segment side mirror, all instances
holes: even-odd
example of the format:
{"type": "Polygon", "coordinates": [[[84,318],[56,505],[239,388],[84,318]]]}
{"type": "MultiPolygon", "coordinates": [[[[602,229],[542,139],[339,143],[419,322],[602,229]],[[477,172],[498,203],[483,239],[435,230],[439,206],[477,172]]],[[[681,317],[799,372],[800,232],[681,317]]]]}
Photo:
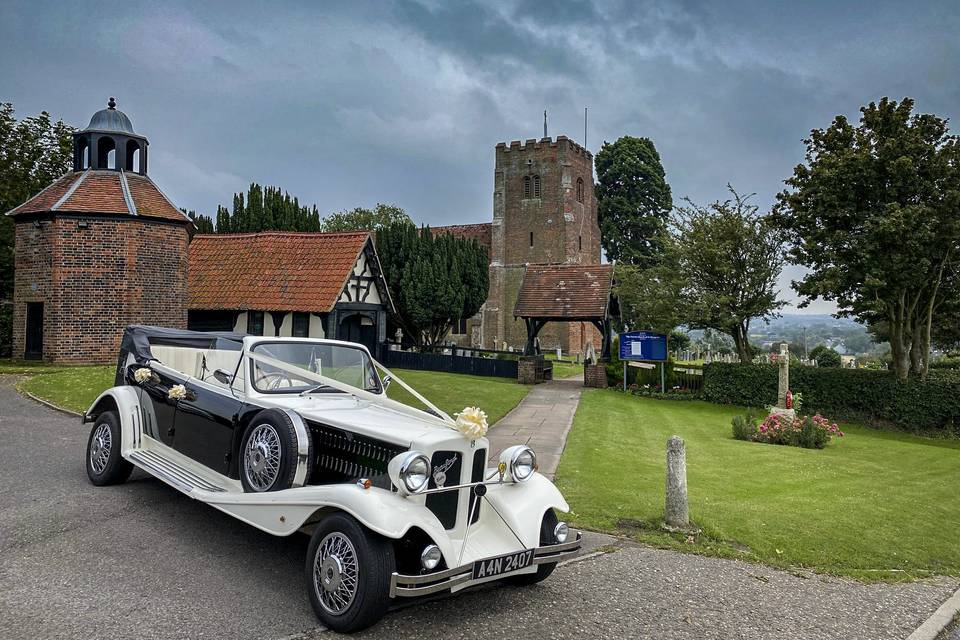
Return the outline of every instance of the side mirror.
{"type": "Polygon", "coordinates": [[[218,369],[213,372],[214,378],[223,384],[228,386],[232,386],[233,378],[232,374],[222,369],[218,369]]]}
{"type": "Polygon", "coordinates": [[[381,381],[384,392],[388,389],[393,379],[391,375],[386,375],[381,381]]]}

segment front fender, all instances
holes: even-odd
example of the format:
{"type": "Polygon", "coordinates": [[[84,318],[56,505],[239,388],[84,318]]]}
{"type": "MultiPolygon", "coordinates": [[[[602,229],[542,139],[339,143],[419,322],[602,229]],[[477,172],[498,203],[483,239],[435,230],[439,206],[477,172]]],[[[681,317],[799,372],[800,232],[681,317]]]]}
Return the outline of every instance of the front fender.
{"type": "Polygon", "coordinates": [[[518,533],[528,547],[539,546],[539,535],[543,514],[551,508],[564,512],[569,512],[569,505],[554,484],[543,475],[536,473],[524,483],[508,483],[500,485],[491,485],[486,496],[512,530],[518,533]]]}
{"type": "Polygon", "coordinates": [[[423,505],[392,492],[378,488],[363,489],[355,484],[338,484],[334,485],[314,485],[266,493],[207,493],[195,496],[247,523],[274,535],[286,536],[295,532],[311,520],[314,514],[328,509],[346,512],[372,531],[391,539],[400,539],[413,527],[419,527],[434,540],[445,554],[453,551],[445,530],[434,514],[423,505]]]}
{"type": "Polygon", "coordinates": [[[82,422],[88,422],[95,416],[102,412],[112,402],[115,406],[120,418],[121,426],[121,451],[125,453],[138,445],[141,419],[139,394],[136,388],[129,386],[117,386],[108,389],[99,395],[82,417],[82,422]]]}

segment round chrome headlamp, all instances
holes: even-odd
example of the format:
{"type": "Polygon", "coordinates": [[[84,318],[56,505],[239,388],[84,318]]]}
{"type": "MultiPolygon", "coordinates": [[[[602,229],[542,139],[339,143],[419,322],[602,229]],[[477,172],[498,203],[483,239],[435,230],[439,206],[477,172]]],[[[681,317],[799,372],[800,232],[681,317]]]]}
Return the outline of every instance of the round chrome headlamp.
{"type": "Polygon", "coordinates": [[[529,479],[538,468],[536,455],[530,447],[523,445],[517,445],[504,450],[500,456],[500,461],[509,470],[510,478],[517,482],[523,482],[529,479]]]}
{"type": "Polygon", "coordinates": [[[427,488],[430,476],[430,461],[425,454],[414,451],[410,451],[395,456],[388,465],[388,473],[394,485],[404,494],[418,494],[427,488]]]}
{"type": "Polygon", "coordinates": [[[442,558],[442,554],[438,546],[434,544],[428,544],[421,554],[421,564],[424,569],[431,571],[435,569],[439,564],[442,558]]]}
{"type": "Polygon", "coordinates": [[[554,538],[557,544],[561,544],[567,541],[569,530],[567,523],[560,521],[554,528],[554,538]]]}

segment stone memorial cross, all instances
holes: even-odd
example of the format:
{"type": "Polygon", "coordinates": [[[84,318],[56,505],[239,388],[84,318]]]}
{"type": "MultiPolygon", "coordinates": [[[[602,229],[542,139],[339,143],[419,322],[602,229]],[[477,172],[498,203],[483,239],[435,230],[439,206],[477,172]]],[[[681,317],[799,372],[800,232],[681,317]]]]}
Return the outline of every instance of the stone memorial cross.
{"type": "Polygon", "coordinates": [[[780,343],[779,364],[778,390],[777,403],[777,407],[783,409],[787,409],[786,398],[789,387],[789,349],[786,343],[780,343]]]}

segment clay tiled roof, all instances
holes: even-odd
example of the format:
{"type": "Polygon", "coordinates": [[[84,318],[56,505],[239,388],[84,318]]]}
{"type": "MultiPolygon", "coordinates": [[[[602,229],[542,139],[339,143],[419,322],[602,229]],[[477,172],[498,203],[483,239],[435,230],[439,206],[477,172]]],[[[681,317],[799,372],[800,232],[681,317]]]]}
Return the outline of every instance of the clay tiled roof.
{"type": "Polygon", "coordinates": [[[453,225],[437,227],[431,227],[431,231],[436,235],[449,234],[461,239],[470,240],[475,240],[489,251],[491,247],[491,223],[481,223],[475,224],[453,225]]]}
{"type": "Polygon", "coordinates": [[[342,233],[311,233],[265,232],[253,234],[196,235],[190,245],[189,268],[188,308],[201,310],[240,310],[293,311],[324,313],[333,309],[360,254],[370,237],[368,232],[342,233]]]}
{"type": "Polygon", "coordinates": [[[527,265],[514,312],[514,317],[567,318],[575,319],[592,318],[602,319],[606,317],[611,290],[613,269],[611,264],[599,265],[527,265]]]}
{"type": "Polygon", "coordinates": [[[63,213],[96,213],[122,215],[132,215],[162,219],[191,224],[188,218],[171,203],[148,177],[133,173],[110,170],[84,170],[66,174],[31,199],[10,211],[7,215],[16,216],[34,213],[58,212],[63,213]]]}

